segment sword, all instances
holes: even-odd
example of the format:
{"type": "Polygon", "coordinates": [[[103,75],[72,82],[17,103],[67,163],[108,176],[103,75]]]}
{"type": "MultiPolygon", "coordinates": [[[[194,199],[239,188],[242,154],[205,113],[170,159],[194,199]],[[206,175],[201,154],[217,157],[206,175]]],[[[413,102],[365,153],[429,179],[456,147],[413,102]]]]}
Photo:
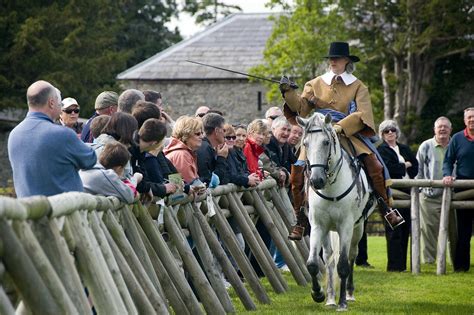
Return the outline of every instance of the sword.
{"type": "Polygon", "coordinates": [[[276,83],[280,84],[280,81],[275,80],[267,78],[257,76],[233,70],[223,68],[211,65],[198,62],[190,60],[184,60],[187,62],[191,63],[208,67],[224,71],[228,72],[242,75],[260,80],[268,81],[269,82],[276,83]]]}

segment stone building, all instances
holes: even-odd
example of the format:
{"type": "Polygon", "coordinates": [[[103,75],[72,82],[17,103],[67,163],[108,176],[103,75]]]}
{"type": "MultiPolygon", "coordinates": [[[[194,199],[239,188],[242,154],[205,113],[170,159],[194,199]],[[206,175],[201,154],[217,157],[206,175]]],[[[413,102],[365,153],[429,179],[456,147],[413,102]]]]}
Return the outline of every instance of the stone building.
{"type": "Polygon", "coordinates": [[[269,19],[270,14],[240,14],[234,14],[211,26],[204,31],[165,50],[155,55],[135,66],[121,73],[117,77],[123,88],[136,88],[142,90],[152,89],[162,93],[166,111],[170,113],[175,119],[182,115],[193,114],[197,108],[202,105],[221,110],[230,123],[247,123],[256,118],[263,117],[265,110],[272,105],[266,103],[265,98],[266,88],[258,81],[249,82],[248,78],[244,76],[194,64],[185,60],[190,60],[241,72],[248,73],[249,69],[263,62],[263,50],[272,31],[273,22],[269,19]]]}

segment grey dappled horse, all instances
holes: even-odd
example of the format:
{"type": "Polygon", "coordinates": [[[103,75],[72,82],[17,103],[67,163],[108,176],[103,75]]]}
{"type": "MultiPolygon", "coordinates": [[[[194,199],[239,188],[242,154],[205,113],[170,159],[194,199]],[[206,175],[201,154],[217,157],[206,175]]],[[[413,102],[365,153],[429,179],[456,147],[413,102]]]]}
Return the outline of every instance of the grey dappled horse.
{"type": "Polygon", "coordinates": [[[363,212],[367,212],[367,217],[374,209],[376,202],[369,189],[367,178],[357,158],[351,157],[342,147],[336,133],[331,124],[332,119],[329,113],[325,116],[316,112],[311,118],[303,119],[298,117],[297,121],[304,129],[303,143],[306,148],[309,177],[308,199],[309,203],[309,218],[311,226],[310,250],[307,267],[312,277],[312,299],[318,303],[324,301],[325,295],[317,277],[319,270],[318,263],[318,256],[322,245],[327,271],[328,282],[327,289],[328,298],[326,305],[335,305],[334,262],[329,231],[336,231],[339,237],[339,258],[337,264],[337,271],[341,281],[338,310],[347,310],[347,300],[354,300],[353,267],[358,248],[358,243],[362,236],[364,219],[363,212]]]}

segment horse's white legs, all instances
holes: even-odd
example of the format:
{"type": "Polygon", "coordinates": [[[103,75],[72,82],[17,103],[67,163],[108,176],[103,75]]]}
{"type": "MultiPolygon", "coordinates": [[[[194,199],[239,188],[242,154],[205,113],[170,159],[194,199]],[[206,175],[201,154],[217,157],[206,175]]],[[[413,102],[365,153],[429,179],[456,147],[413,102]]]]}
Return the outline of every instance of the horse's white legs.
{"type": "Polygon", "coordinates": [[[322,288],[319,283],[318,278],[319,269],[318,262],[318,255],[321,249],[321,239],[324,234],[320,227],[315,225],[316,224],[311,224],[310,249],[309,257],[307,261],[307,268],[311,276],[312,280],[312,290],[311,294],[314,301],[319,303],[324,301],[325,297],[322,288]]]}
{"type": "Polygon", "coordinates": [[[363,222],[359,222],[359,223],[355,225],[351,242],[351,246],[349,254],[350,273],[347,282],[347,292],[346,297],[348,301],[355,301],[354,292],[355,288],[353,279],[354,261],[357,256],[358,252],[358,244],[362,236],[363,232],[363,222]]]}
{"type": "MultiPolygon", "coordinates": [[[[326,294],[327,292],[326,306],[336,306],[335,295],[336,280],[335,277],[335,267],[338,253],[334,252],[337,251],[339,246],[335,246],[334,238],[338,238],[337,234],[334,232],[329,232],[329,235],[323,241],[323,250],[324,260],[326,264],[327,275],[327,283],[326,294]]],[[[338,244],[338,239],[336,240],[338,244]]]]}
{"type": "Polygon", "coordinates": [[[351,225],[353,221],[349,222],[351,220],[347,220],[338,227],[338,232],[340,240],[340,252],[339,261],[337,267],[338,274],[341,280],[340,287],[340,293],[338,307],[337,311],[343,311],[347,310],[346,290],[347,280],[350,273],[349,255],[350,245],[352,240],[353,232],[353,228],[351,225]]]}

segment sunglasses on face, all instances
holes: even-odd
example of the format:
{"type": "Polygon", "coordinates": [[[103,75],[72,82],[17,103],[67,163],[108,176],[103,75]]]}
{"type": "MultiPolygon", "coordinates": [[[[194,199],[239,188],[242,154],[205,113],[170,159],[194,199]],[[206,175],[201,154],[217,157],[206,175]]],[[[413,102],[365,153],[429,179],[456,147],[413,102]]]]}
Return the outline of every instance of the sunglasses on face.
{"type": "Polygon", "coordinates": [[[205,113],[200,113],[196,115],[196,116],[201,118],[207,114],[205,113]]]}
{"type": "Polygon", "coordinates": [[[225,136],[225,139],[230,141],[231,140],[236,140],[236,136],[225,136]]]}
{"type": "Polygon", "coordinates": [[[385,134],[387,134],[391,132],[394,133],[396,133],[396,129],[394,128],[389,128],[391,129],[386,129],[382,132],[385,134]]]}
{"type": "Polygon", "coordinates": [[[202,131],[200,132],[195,132],[194,135],[198,136],[198,137],[204,134],[203,133],[202,131]]]}
{"type": "Polygon", "coordinates": [[[278,115],[274,115],[267,117],[272,120],[274,120],[278,118],[279,117],[281,116],[278,115]]]}
{"type": "Polygon", "coordinates": [[[70,114],[74,112],[75,113],[77,114],[81,111],[78,109],[66,109],[62,111],[68,114],[70,114]]]}

